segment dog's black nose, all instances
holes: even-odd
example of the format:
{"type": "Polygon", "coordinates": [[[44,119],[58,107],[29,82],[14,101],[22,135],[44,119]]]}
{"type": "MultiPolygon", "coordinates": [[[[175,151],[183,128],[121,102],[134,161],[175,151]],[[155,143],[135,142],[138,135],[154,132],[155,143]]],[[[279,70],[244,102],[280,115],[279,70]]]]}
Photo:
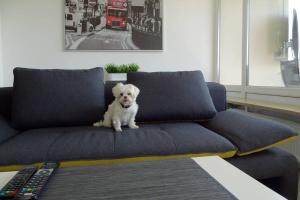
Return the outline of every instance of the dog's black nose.
{"type": "Polygon", "coordinates": [[[127,99],[127,96],[124,96],[124,99],[127,99]]]}

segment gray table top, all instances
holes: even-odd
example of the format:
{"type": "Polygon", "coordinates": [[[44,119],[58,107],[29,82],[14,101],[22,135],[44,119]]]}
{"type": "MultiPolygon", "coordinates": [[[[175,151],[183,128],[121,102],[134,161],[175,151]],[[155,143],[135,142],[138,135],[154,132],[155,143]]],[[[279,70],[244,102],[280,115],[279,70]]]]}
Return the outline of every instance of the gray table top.
{"type": "Polygon", "coordinates": [[[118,199],[127,200],[137,199],[141,200],[148,199],[170,199],[174,200],[179,199],[201,199],[230,200],[237,199],[204,170],[192,159],[171,159],[173,160],[153,161],[149,161],[137,163],[109,165],[107,165],[61,168],[57,170],[56,174],[52,177],[41,196],[40,200],[80,200],[87,199],[92,200],[99,199],[114,200],[118,199]]]}

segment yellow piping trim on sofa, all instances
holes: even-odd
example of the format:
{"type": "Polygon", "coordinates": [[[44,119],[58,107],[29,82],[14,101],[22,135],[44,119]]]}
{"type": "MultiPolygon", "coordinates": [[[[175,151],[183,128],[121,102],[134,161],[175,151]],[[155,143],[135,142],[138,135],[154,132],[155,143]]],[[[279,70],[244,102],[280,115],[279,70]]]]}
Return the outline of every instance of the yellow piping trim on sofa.
{"type": "Polygon", "coordinates": [[[113,164],[117,164],[130,163],[146,161],[151,161],[168,159],[183,158],[199,157],[210,156],[219,156],[223,158],[228,158],[233,157],[236,153],[236,151],[228,151],[230,152],[220,153],[211,153],[191,154],[178,155],[162,156],[147,156],[143,157],[123,158],[119,159],[99,160],[95,160],[69,161],[61,162],[61,167],[81,166],[85,166],[87,165],[89,166],[94,165],[113,164]]]}
{"type": "MultiPolygon", "coordinates": [[[[25,167],[26,166],[28,165],[8,165],[6,166],[0,166],[0,172],[13,171],[18,171],[25,167]]],[[[41,167],[43,163],[33,163],[35,164],[30,164],[38,167],[41,167]]]]}
{"type": "MultiPolygon", "coordinates": [[[[116,159],[96,160],[89,160],[69,161],[64,161],[60,162],[60,167],[66,167],[87,166],[100,165],[117,164],[130,163],[146,161],[151,161],[168,159],[183,158],[199,157],[210,156],[219,156],[223,158],[228,158],[233,157],[236,153],[235,149],[234,151],[230,151],[222,153],[209,153],[189,154],[178,155],[162,156],[150,156],[140,157],[124,158],[116,159]]],[[[0,172],[9,171],[18,171],[24,167],[26,165],[9,165],[7,166],[0,166],[0,172]]],[[[37,163],[33,165],[39,166],[43,165],[42,164],[42,163],[37,163]]]]}
{"type": "Polygon", "coordinates": [[[257,149],[256,149],[252,151],[242,153],[238,152],[237,153],[238,156],[244,156],[254,153],[258,152],[274,147],[284,144],[291,142],[297,139],[299,137],[297,136],[292,136],[292,137],[285,139],[270,145],[257,149]]]}

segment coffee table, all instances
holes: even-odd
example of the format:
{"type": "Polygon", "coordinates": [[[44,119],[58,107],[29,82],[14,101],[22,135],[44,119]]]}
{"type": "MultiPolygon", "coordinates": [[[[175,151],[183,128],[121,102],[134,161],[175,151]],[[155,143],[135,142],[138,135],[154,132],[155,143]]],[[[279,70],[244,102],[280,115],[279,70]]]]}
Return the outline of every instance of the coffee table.
{"type": "MultiPolygon", "coordinates": [[[[85,196],[88,199],[223,199],[240,199],[251,200],[255,199],[274,200],[281,200],[286,199],[246,174],[221,158],[216,156],[209,157],[201,157],[189,159],[176,159],[160,161],[149,161],[137,163],[78,167],[60,168],[52,178],[41,196],[41,200],[56,199],[81,199],[85,196]]],[[[0,188],[13,176],[16,172],[4,172],[0,174],[0,188]]]]}

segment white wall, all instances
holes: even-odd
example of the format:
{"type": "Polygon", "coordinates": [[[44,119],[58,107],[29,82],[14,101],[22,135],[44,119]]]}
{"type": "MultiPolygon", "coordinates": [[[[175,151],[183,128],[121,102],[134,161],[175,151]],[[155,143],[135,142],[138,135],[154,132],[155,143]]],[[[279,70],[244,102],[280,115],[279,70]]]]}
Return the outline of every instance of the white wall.
{"type": "Polygon", "coordinates": [[[0,87],[2,87],[4,82],[3,66],[3,62],[2,55],[3,51],[2,50],[2,16],[1,18],[2,14],[2,7],[1,3],[2,4],[0,0],[0,87]]]}
{"type": "Polygon", "coordinates": [[[98,66],[113,62],[118,63],[128,63],[135,62],[141,65],[141,70],[146,71],[165,71],[188,70],[202,70],[207,80],[209,81],[213,80],[214,67],[215,21],[215,0],[164,0],[165,48],[164,52],[68,52],[64,51],[64,17],[63,12],[64,0],[28,0],[24,1],[16,0],[1,0],[3,11],[3,24],[2,28],[3,42],[3,59],[5,79],[3,84],[7,86],[12,85],[13,80],[12,71],[13,67],[54,68],[86,68],[98,66]]]}

